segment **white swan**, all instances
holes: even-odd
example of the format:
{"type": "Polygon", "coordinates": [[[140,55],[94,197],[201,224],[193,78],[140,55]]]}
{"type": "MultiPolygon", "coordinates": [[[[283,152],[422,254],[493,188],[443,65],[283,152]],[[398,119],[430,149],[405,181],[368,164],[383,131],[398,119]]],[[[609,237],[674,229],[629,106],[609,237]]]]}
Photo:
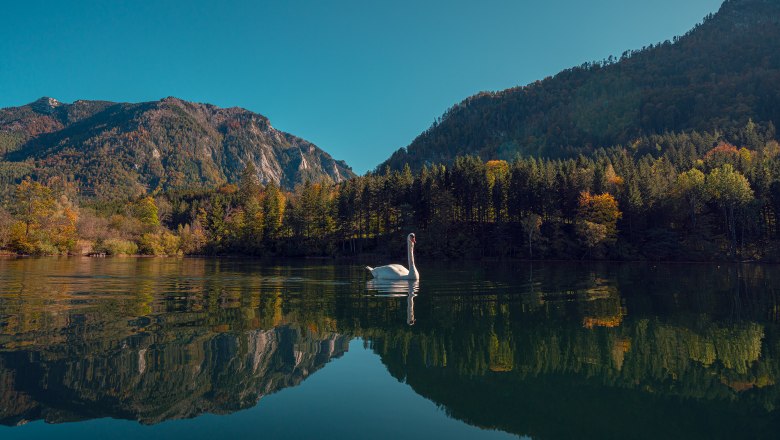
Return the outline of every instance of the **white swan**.
{"type": "Polygon", "coordinates": [[[419,280],[419,273],[415,267],[414,258],[414,246],[416,242],[415,235],[414,233],[410,233],[407,237],[407,245],[408,263],[409,269],[397,264],[392,264],[375,268],[369,267],[367,265],[366,269],[370,271],[373,277],[380,280],[419,280]]]}

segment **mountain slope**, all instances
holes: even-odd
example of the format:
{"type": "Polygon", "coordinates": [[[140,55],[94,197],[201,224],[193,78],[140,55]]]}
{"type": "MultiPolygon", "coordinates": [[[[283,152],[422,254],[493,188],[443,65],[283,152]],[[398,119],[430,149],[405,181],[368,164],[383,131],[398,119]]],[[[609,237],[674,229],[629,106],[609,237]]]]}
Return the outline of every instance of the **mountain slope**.
{"type": "Polygon", "coordinates": [[[118,198],[141,194],[151,190],[213,186],[236,181],[247,164],[254,163],[261,181],[274,182],[288,189],[307,180],[341,181],[355,175],[343,161],[337,161],[313,144],[290,134],[274,129],[266,117],[240,108],[224,108],[170,98],[154,102],[134,103],[115,103],[100,101],[77,101],[72,104],[64,104],[50,98],[42,98],[28,105],[0,110],[0,155],[4,160],[0,172],[7,170],[6,183],[27,174],[45,178],[57,177],[78,187],[84,195],[118,198]]]}
{"type": "Polygon", "coordinates": [[[586,153],[596,147],[630,143],[639,137],[667,132],[730,130],[744,126],[750,118],[767,130],[780,123],[780,22],[780,0],[729,0],[724,3],[718,13],[708,17],[685,36],[637,51],[627,52],[618,60],[611,59],[566,70],[553,77],[524,86],[495,93],[479,93],[450,108],[438,122],[415,139],[410,145],[395,152],[379,169],[389,166],[399,170],[406,162],[416,169],[427,163],[448,162],[458,155],[477,154],[486,159],[497,158],[509,159],[517,154],[556,157],[586,153]]]}

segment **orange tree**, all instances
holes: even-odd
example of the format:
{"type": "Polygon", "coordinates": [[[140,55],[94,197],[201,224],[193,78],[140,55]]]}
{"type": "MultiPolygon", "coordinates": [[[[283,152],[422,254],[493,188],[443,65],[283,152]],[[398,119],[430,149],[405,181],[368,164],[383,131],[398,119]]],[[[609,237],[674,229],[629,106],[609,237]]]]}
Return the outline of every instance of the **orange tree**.
{"type": "Polygon", "coordinates": [[[607,245],[614,244],[617,238],[617,221],[623,216],[618,207],[618,203],[612,195],[608,193],[597,195],[593,195],[587,191],[580,194],[579,205],[576,224],[576,229],[581,241],[588,249],[589,253],[601,245],[607,245]]]}

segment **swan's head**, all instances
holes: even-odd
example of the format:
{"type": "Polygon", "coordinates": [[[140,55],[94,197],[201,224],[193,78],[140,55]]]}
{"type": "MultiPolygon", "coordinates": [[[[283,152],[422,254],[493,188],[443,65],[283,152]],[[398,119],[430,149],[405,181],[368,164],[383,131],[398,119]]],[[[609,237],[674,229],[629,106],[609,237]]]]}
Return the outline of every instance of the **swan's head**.
{"type": "Polygon", "coordinates": [[[416,243],[416,238],[414,233],[410,233],[407,238],[408,243],[409,243],[413,245],[416,243]]]}

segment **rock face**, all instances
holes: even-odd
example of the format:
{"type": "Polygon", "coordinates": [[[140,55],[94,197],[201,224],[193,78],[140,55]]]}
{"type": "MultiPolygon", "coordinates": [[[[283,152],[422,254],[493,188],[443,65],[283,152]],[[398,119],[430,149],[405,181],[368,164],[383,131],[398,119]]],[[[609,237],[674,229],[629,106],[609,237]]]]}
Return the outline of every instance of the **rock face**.
{"type": "Polygon", "coordinates": [[[520,87],[474,95],[449,109],[438,122],[421,134],[408,146],[397,151],[376,169],[383,170],[385,166],[401,170],[406,162],[415,170],[432,163],[449,163],[460,155],[477,155],[485,159],[512,159],[517,155],[557,158],[589,154],[598,148],[619,145],[630,147],[638,138],[660,134],[699,131],[733,133],[744,127],[749,119],[773,132],[780,122],[780,54],[780,3],[776,0],[727,0],[718,13],[708,17],[684,36],[639,50],[628,51],[618,59],[614,58],[565,70],[554,76],[520,87]]]}
{"type": "Polygon", "coordinates": [[[57,177],[80,189],[83,195],[116,198],[136,196],[155,189],[179,189],[216,186],[237,181],[242,171],[249,163],[253,163],[262,182],[273,182],[289,189],[308,180],[339,182],[355,175],[343,161],[338,161],[310,142],[273,128],[266,117],[240,108],[221,108],[207,104],[193,103],[170,97],[155,102],[133,103],[117,103],[102,101],[77,101],[69,105],[44,97],[28,105],[0,110],[0,169],[20,170],[5,182],[28,175],[46,178],[57,177]]]}
{"type": "Polygon", "coordinates": [[[349,338],[334,334],[314,337],[294,328],[284,326],[271,329],[222,334],[166,332],[164,336],[143,333],[111,341],[5,352],[0,353],[0,424],[16,425],[40,419],[53,423],[108,417],[135,420],[144,424],[153,424],[172,419],[191,418],[204,413],[224,414],[255,406],[263,396],[300,383],[331,360],[344,354],[348,348],[349,338]]]}

